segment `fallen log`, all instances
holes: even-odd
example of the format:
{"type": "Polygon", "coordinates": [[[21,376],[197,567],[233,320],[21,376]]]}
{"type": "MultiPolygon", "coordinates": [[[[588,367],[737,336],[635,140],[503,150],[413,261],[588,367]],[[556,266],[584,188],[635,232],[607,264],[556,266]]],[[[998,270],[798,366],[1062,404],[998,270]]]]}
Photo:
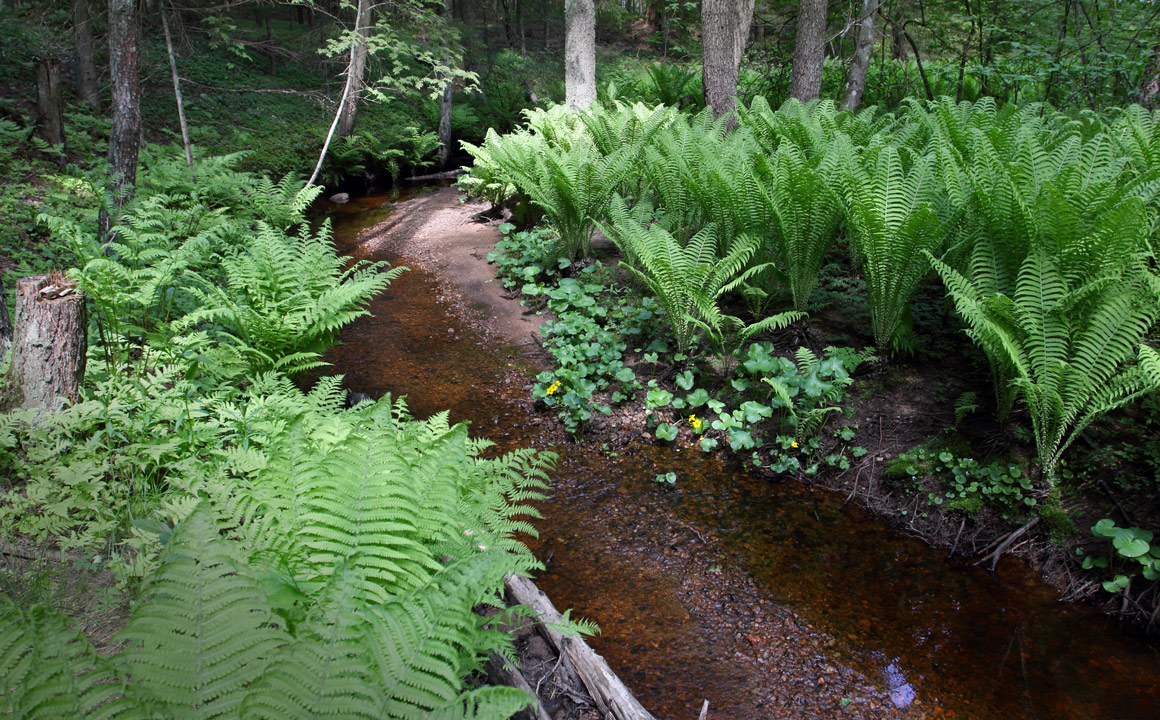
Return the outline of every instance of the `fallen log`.
{"type": "Polygon", "coordinates": [[[489,679],[493,685],[504,685],[522,690],[532,696],[534,700],[528,707],[514,715],[515,720],[551,720],[550,716],[544,711],[542,701],[537,692],[533,690],[519,668],[513,666],[510,661],[498,654],[492,653],[485,665],[485,669],[489,679]]]}
{"type": "Polygon", "coordinates": [[[407,182],[416,182],[436,180],[454,179],[467,171],[462,168],[454,170],[404,178],[407,182]]]}
{"type": "Polygon", "coordinates": [[[59,273],[23,278],[17,281],[15,304],[15,324],[12,345],[12,356],[2,405],[7,408],[37,409],[43,412],[55,411],[63,402],[76,402],[84,375],[87,345],[86,301],[73,282],[59,273]]]}
{"type": "Polygon", "coordinates": [[[653,716],[641,705],[610,668],[604,659],[579,638],[566,637],[554,627],[563,623],[563,618],[546,595],[538,589],[532,581],[524,577],[509,576],[504,582],[510,599],[533,610],[539,621],[537,628],[558,653],[566,654],[598,708],[606,717],[615,720],[656,720],[653,716]]]}

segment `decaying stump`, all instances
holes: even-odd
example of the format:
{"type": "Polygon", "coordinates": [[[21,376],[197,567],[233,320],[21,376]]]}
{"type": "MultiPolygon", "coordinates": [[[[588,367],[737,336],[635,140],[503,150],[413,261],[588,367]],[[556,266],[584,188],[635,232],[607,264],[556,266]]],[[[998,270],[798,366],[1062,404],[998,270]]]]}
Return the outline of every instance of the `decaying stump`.
{"type": "Polygon", "coordinates": [[[54,411],[63,403],[76,401],[84,374],[87,345],[87,324],[84,298],[76,289],[75,284],[59,273],[39,275],[17,280],[15,301],[15,324],[12,346],[12,359],[6,383],[3,405],[6,409],[21,408],[54,411]]]}
{"type": "Polygon", "coordinates": [[[530,579],[510,575],[504,582],[510,600],[529,607],[534,611],[539,621],[537,628],[558,653],[567,656],[601,713],[611,720],[655,720],[651,714],[642,706],[609,667],[606,661],[581,639],[566,637],[554,627],[562,624],[563,619],[550,600],[530,579]]]}

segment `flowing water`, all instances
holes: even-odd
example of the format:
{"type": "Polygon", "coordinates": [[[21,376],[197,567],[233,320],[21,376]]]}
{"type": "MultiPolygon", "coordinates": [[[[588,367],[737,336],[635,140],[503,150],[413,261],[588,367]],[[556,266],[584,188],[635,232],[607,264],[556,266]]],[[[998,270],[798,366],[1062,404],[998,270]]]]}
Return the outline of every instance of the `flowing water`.
{"type": "MultiPolygon", "coordinates": [[[[533,548],[548,569],[535,579],[560,608],[571,607],[603,628],[591,642],[657,718],[695,718],[704,698],[710,701],[710,718],[948,717],[1140,720],[1160,718],[1160,654],[1088,608],[1065,605],[1020,563],[1004,560],[996,574],[948,564],[943,553],[897,533],[835,496],[793,482],[769,483],[694,450],[659,447],[638,440],[615,448],[565,441],[553,423],[535,415],[526,396],[530,378],[518,352],[480,337],[438,300],[437,279],[420,269],[402,275],[371,307],[372,314],[349,327],[328,357],[349,388],[372,395],[404,394],[417,417],[448,409],[453,421],[470,420],[474,434],[489,437],[503,448],[534,446],[554,449],[562,455],[533,548]],[[672,470],[680,477],[673,486],[655,483],[655,475],[672,470]]],[[[340,247],[353,252],[358,231],[383,219],[390,208],[383,198],[366,198],[333,212],[340,247]]]]}

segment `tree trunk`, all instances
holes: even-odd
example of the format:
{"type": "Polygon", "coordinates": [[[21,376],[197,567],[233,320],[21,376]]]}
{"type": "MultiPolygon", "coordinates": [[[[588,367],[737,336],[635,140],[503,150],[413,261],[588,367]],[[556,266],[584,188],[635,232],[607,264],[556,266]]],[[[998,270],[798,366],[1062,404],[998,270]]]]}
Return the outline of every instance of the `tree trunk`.
{"type": "Polygon", "coordinates": [[[1160,43],[1153,48],[1153,61],[1145,77],[1145,83],[1140,93],[1140,104],[1145,107],[1151,109],[1156,109],[1160,103],[1160,43]]]}
{"type": "Polygon", "coordinates": [[[903,34],[914,53],[917,67],[922,81],[927,99],[933,101],[934,99],[931,85],[925,71],[917,45],[906,29],[906,23],[904,23],[902,29],[903,34]]]}
{"type": "Polygon", "coordinates": [[[790,96],[804,102],[818,98],[820,94],[826,37],[827,0],[800,0],[795,47],[792,60],[791,85],[790,96]]]}
{"type": "Polygon", "coordinates": [[[0,277],[0,361],[11,345],[12,335],[12,329],[11,320],[7,306],[2,277],[0,277]]]}
{"type": "MultiPolygon", "coordinates": [[[[702,4],[703,66],[703,88],[706,105],[712,108],[715,119],[731,113],[736,105],[737,84],[739,69],[747,41],[754,8],[754,0],[704,0],[702,4]]],[[[730,117],[729,124],[731,128],[736,125],[736,118],[730,117]]]]}
{"type": "Polygon", "coordinates": [[[854,53],[851,59],[842,109],[854,110],[861,104],[874,43],[874,17],[877,13],[881,0],[863,0],[854,53]]]}
{"type": "Polygon", "coordinates": [[[60,62],[56,57],[39,60],[36,65],[37,111],[38,116],[36,134],[51,146],[64,146],[63,102],[60,84],[60,62]]]}
{"type": "Polygon", "coordinates": [[[38,409],[47,412],[55,411],[64,402],[76,402],[84,375],[87,345],[87,323],[84,297],[76,291],[75,284],[58,274],[33,276],[18,280],[16,290],[16,318],[12,358],[7,380],[6,396],[3,403],[6,408],[38,409]]]}
{"type": "Polygon", "coordinates": [[[371,8],[369,0],[359,0],[357,9],[355,29],[357,37],[352,48],[351,60],[348,66],[346,88],[340,114],[338,133],[341,138],[351,134],[355,123],[360,95],[364,85],[364,76],[368,53],[367,36],[369,32],[371,17],[371,8]]]}
{"type": "MultiPolygon", "coordinates": [[[[140,90],[138,73],[139,53],[138,23],[135,9],[137,0],[109,0],[109,39],[110,73],[112,81],[112,123],[107,157],[108,175],[106,189],[118,209],[133,197],[141,135],[140,90]]],[[[106,238],[111,222],[107,208],[102,208],[99,222],[102,241],[106,238]]]]}
{"type": "Polygon", "coordinates": [[[521,56],[527,56],[526,30],[525,25],[523,0],[516,0],[516,17],[517,29],[519,37],[520,49],[521,56]]]}
{"type": "MultiPolygon", "coordinates": [[[[440,99],[440,111],[437,132],[440,145],[440,167],[446,167],[451,155],[451,142],[452,82],[452,78],[444,78],[445,84],[440,99]]],[[[449,25],[452,21],[453,7],[453,0],[445,0],[443,16],[449,25]]],[[[446,56],[443,62],[447,62],[446,56]]]]}
{"type": "Polygon", "coordinates": [[[192,168],[193,162],[189,132],[184,109],[183,99],[173,46],[166,15],[166,10],[163,5],[160,10],[163,30],[171,72],[179,120],[187,166],[192,168]]]}
{"type": "Polygon", "coordinates": [[[595,13],[593,0],[565,0],[565,48],[566,102],[569,107],[576,109],[585,109],[596,99],[595,61],[595,13]]]}
{"type": "Polygon", "coordinates": [[[76,92],[79,101],[96,109],[99,105],[99,98],[97,81],[98,77],[95,59],[95,53],[89,0],[73,0],[72,9],[74,29],[74,40],[77,60],[76,71],[76,92]]]}
{"type": "Polygon", "coordinates": [[[900,0],[895,8],[890,20],[891,30],[892,48],[891,59],[907,62],[909,49],[904,35],[902,26],[908,14],[908,4],[907,0],[900,0]]]}

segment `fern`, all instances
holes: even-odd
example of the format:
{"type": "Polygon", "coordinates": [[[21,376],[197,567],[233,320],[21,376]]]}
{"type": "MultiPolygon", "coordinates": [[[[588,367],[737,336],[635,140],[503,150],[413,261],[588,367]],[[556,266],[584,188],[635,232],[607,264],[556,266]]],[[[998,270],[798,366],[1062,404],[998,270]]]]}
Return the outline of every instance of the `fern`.
{"type": "Polygon", "coordinates": [[[1059,259],[1052,256],[1044,245],[1038,243],[1020,268],[1013,297],[984,290],[940,260],[933,261],[973,339],[982,346],[995,365],[1002,367],[1030,412],[1043,475],[1051,483],[1061,455],[1085,427],[1100,416],[1160,387],[1156,351],[1141,343],[1160,314],[1160,306],[1147,270],[1138,262],[1124,265],[1114,274],[1079,282],[1069,280],[1059,259]]]}
{"type": "Polygon", "coordinates": [[[745,328],[737,319],[720,312],[718,304],[721,297],[739,286],[750,276],[761,270],[761,266],[745,267],[759,243],[753,236],[743,235],[736,240],[725,257],[717,259],[717,229],[711,224],[697,233],[683,246],[658,223],[645,228],[630,212],[621,198],[615,197],[611,204],[612,223],[602,228],[621,248],[626,257],[634,258],[639,265],[621,263],[651,290],[664,310],[678,347],[683,351],[691,348],[700,328],[717,347],[723,344],[727,327],[741,328],[742,340],[764,330],[785,326],[802,316],[798,313],[783,313],[763,320],[758,326],[745,328]]]}
{"type": "Polygon", "coordinates": [[[908,315],[910,304],[919,283],[930,269],[922,252],[936,250],[942,243],[951,221],[934,175],[934,160],[932,156],[913,157],[907,151],[891,146],[868,148],[861,157],[854,157],[846,148],[845,175],[845,193],[847,204],[847,217],[865,276],[875,340],[879,348],[892,347],[897,332],[908,315]]]}
{"type": "Polygon", "coordinates": [[[783,270],[796,310],[804,312],[817,282],[824,259],[842,220],[840,197],[831,188],[827,162],[822,162],[822,172],[810,166],[801,152],[795,145],[783,144],[770,159],[760,155],[754,159],[753,172],[761,191],[759,197],[766,207],[773,224],[774,264],[783,270]]]}

